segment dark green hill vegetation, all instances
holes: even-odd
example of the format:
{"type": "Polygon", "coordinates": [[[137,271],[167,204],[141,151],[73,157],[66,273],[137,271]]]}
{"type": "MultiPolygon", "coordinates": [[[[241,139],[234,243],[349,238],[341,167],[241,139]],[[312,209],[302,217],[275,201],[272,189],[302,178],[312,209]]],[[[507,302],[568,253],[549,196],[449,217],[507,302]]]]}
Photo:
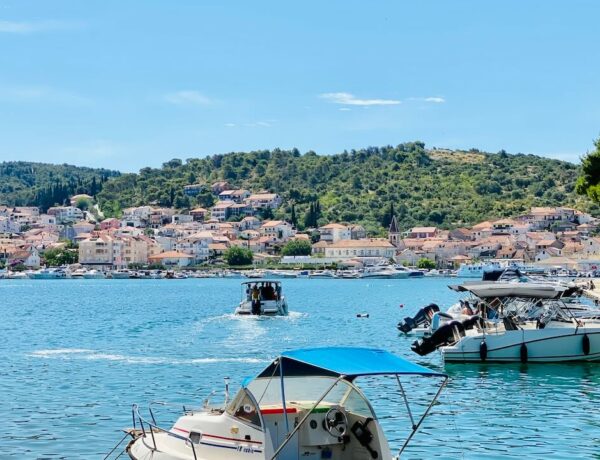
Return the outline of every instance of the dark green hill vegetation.
{"type": "Polygon", "coordinates": [[[45,210],[52,205],[63,205],[69,196],[82,193],[94,196],[101,191],[104,183],[110,178],[118,176],[120,172],[114,171],[73,166],[65,164],[59,165],[15,161],[17,162],[0,162],[0,205],[27,206],[38,206],[45,210]]]}
{"type": "Polygon", "coordinates": [[[226,180],[236,186],[256,191],[265,189],[281,194],[285,204],[276,211],[274,217],[295,218],[301,227],[304,222],[321,224],[330,221],[361,223],[372,233],[381,233],[388,222],[391,204],[402,229],[429,224],[448,228],[475,223],[485,219],[515,215],[526,211],[532,206],[572,205],[598,213],[597,206],[577,196],[574,186],[581,169],[571,163],[530,155],[470,151],[426,150],[422,142],[414,142],[378,148],[374,147],[331,155],[318,155],[313,152],[302,154],[297,150],[256,151],[244,153],[233,153],[183,161],[175,159],[163,164],[163,168],[144,168],[137,174],[125,174],[106,182],[97,197],[105,210],[115,215],[125,206],[149,204],[187,208],[212,205],[214,199],[209,190],[192,199],[183,194],[185,185],[226,180]]]}

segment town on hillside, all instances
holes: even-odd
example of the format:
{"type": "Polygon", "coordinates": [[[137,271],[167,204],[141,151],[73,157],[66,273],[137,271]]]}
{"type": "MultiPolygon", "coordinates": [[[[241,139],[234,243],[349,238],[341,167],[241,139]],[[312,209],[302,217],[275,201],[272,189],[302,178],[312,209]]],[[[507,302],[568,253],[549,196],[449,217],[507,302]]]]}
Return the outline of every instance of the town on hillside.
{"type": "MultiPolygon", "coordinates": [[[[392,217],[387,238],[371,238],[361,225],[334,222],[299,233],[291,222],[260,218],[282,205],[282,198],[274,193],[232,189],[226,181],[212,183],[212,192],[218,200],[210,209],[198,208],[183,212],[170,208],[143,206],[124,209],[121,218],[103,218],[100,209],[92,213],[88,209],[94,198],[87,195],[72,196],[70,205],[52,207],[42,214],[39,208],[0,206],[0,267],[31,269],[53,264],[47,255],[61,250],[73,253],[73,259],[58,259],[67,262],[78,261],[83,267],[107,270],[139,266],[192,267],[223,262],[228,251],[237,246],[251,252],[254,264],[271,261],[308,264],[359,267],[384,261],[390,261],[409,266],[419,266],[425,260],[430,268],[456,268],[462,264],[495,259],[513,260],[545,266],[594,270],[600,265],[600,237],[595,237],[600,221],[588,214],[568,207],[533,207],[528,213],[510,218],[486,221],[470,227],[443,230],[435,227],[416,227],[403,232],[396,217],[392,217]]],[[[203,186],[192,185],[185,188],[185,193],[191,195],[199,193],[203,186]]]]}

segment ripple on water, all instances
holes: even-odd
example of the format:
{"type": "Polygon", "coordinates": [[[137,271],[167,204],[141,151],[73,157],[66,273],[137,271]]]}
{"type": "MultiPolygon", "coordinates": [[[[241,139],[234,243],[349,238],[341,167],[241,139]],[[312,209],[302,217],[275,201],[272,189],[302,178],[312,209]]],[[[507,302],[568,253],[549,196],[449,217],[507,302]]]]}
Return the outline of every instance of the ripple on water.
{"type": "MultiPolygon", "coordinates": [[[[234,385],[247,376],[255,375],[282,350],[310,346],[345,345],[380,347],[434,369],[445,369],[437,354],[420,358],[409,351],[412,338],[397,334],[396,321],[432,301],[448,308],[458,297],[445,286],[453,282],[441,279],[348,281],[344,280],[283,280],[284,289],[291,311],[286,318],[238,318],[230,313],[239,300],[239,280],[208,279],[142,282],[134,280],[36,281],[3,280],[0,356],[0,458],[101,459],[121,436],[119,430],[130,425],[130,404],[161,400],[198,405],[213,390],[223,391],[223,376],[230,376],[234,385]],[[359,312],[369,312],[369,318],[356,318],[359,312]]],[[[598,458],[600,436],[600,364],[574,365],[449,365],[444,367],[451,380],[402,458],[496,459],[501,458],[598,458]]],[[[402,397],[395,392],[394,381],[365,379],[361,386],[370,397],[395,452],[409,433],[410,422],[402,397]]],[[[434,388],[428,380],[405,380],[414,414],[422,413],[434,388]]],[[[167,411],[158,413],[159,423],[168,424],[177,414],[167,411]]]]}

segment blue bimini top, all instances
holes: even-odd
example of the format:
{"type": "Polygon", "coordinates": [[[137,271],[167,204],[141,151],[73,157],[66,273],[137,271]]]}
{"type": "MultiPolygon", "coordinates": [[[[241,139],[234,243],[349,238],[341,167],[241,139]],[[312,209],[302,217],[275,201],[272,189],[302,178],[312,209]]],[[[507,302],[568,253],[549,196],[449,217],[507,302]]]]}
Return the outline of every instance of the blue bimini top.
{"type": "Polygon", "coordinates": [[[352,347],[325,347],[294,350],[285,352],[258,375],[257,378],[279,376],[282,368],[284,377],[321,376],[327,376],[342,377],[347,380],[351,381],[360,376],[377,375],[419,375],[424,376],[447,377],[445,374],[434,371],[394,355],[386,351],[377,349],[352,347]]]}

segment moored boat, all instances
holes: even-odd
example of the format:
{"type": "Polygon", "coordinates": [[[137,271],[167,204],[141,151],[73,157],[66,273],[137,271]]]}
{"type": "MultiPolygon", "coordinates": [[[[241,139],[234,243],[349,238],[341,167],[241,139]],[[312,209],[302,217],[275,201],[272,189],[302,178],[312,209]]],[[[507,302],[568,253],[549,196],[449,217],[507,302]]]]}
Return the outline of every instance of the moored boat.
{"type": "Polygon", "coordinates": [[[412,350],[422,356],[439,349],[445,362],[545,362],[600,361],[600,310],[579,308],[577,315],[563,299],[575,294],[578,288],[556,284],[516,283],[477,283],[473,285],[452,286],[455,290],[472,294],[474,298],[470,303],[460,305],[471,314],[458,318],[453,315],[442,325],[432,325],[431,334],[413,343],[412,350]]]}
{"type": "Polygon", "coordinates": [[[105,278],[105,274],[101,271],[94,269],[87,271],[83,274],[83,278],[88,279],[103,279],[105,278]]]}
{"type": "Polygon", "coordinates": [[[399,456],[416,433],[446,384],[447,376],[405,360],[382,350],[346,347],[333,347],[298,350],[283,353],[253,379],[245,381],[235,397],[229,401],[226,385],[226,401],[222,407],[212,407],[206,404],[199,410],[184,409],[184,413],[169,429],[158,426],[154,412],[150,409],[148,418],[142,417],[138,404],[132,408],[134,426],[129,432],[133,438],[125,450],[132,460],[152,459],[157,460],[230,460],[255,458],[269,460],[299,460],[303,458],[319,458],[344,460],[371,459],[390,460],[394,458],[383,429],[370,402],[358,385],[358,381],[369,383],[377,377],[390,376],[396,381],[411,423],[407,438],[400,449],[399,456]],[[436,381],[437,387],[420,417],[413,415],[410,405],[412,399],[408,379],[425,376],[424,381],[436,381]]]}

